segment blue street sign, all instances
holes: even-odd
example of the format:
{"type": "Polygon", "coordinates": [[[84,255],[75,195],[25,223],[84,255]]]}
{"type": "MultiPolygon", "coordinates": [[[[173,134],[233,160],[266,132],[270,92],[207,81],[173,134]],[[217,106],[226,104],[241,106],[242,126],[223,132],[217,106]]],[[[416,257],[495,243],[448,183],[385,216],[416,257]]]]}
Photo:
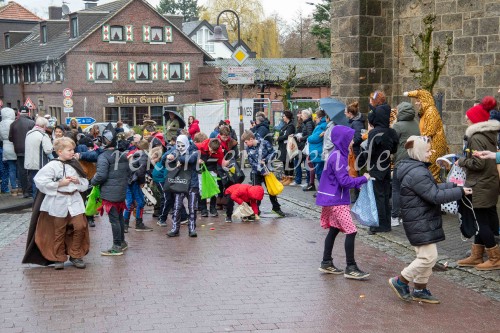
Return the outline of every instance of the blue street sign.
{"type": "MultiPolygon", "coordinates": [[[[94,118],[90,117],[75,117],[79,125],[90,125],[92,124],[97,121],[94,118]]],[[[69,125],[72,118],[66,118],[66,125],[69,125]]]]}

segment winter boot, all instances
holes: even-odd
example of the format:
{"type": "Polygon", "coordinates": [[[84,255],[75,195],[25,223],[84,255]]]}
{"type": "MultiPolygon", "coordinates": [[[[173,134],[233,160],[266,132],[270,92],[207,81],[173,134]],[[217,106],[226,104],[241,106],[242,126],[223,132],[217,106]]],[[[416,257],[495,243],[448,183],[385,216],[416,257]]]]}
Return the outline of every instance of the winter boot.
{"type": "Polygon", "coordinates": [[[196,223],[192,218],[191,220],[190,218],[188,227],[189,229],[189,237],[197,237],[196,228],[196,223]]]}
{"type": "Polygon", "coordinates": [[[172,228],[167,234],[167,236],[170,237],[174,237],[179,236],[180,223],[175,221],[173,218],[173,220],[172,228]]]}
{"type": "Polygon", "coordinates": [[[490,248],[486,248],[486,252],[488,256],[488,260],[485,262],[477,265],[474,267],[478,270],[486,271],[487,270],[495,270],[500,269],[500,250],[499,245],[494,246],[496,247],[490,248]]]}
{"type": "Polygon", "coordinates": [[[483,256],[485,249],[484,245],[476,244],[472,244],[471,255],[468,257],[464,259],[458,261],[457,264],[460,267],[473,267],[475,266],[483,263],[483,256]]]}

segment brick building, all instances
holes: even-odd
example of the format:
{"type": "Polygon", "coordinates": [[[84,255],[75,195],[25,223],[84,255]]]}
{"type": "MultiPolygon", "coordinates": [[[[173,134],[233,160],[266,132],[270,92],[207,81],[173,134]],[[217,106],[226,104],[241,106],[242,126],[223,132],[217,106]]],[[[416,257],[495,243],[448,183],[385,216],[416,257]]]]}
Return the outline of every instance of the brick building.
{"type": "Polygon", "coordinates": [[[88,116],[99,120],[121,120],[130,125],[141,123],[144,115],[148,114],[161,124],[163,107],[200,101],[200,91],[198,83],[199,68],[203,67],[205,61],[214,59],[144,0],[120,0],[72,13],[61,19],[52,19],[41,21],[32,29],[25,32],[25,38],[13,42],[0,52],[0,71],[3,89],[2,98],[7,106],[15,107],[29,98],[33,101],[38,112],[53,115],[60,119],[70,116],[88,116]],[[63,91],[66,87],[73,90],[72,105],[68,100],[63,104],[63,91]],[[73,108],[73,113],[64,112],[64,107],[73,108]]]}

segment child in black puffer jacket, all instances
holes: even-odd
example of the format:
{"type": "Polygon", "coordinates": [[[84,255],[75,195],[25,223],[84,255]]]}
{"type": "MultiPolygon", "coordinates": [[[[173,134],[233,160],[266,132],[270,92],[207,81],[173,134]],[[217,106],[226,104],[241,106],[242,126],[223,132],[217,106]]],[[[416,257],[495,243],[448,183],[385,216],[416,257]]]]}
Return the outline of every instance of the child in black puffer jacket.
{"type": "Polygon", "coordinates": [[[432,153],[430,141],[427,137],[417,136],[410,136],[405,146],[410,158],[399,162],[397,176],[401,185],[401,214],[406,235],[409,241],[415,248],[417,258],[396,277],[389,279],[389,284],[396,293],[398,297],[406,301],[412,300],[435,304],[441,302],[427,290],[427,283],[438,257],[436,243],[445,239],[440,208],[440,204],[460,200],[463,195],[472,193],[471,188],[458,187],[453,183],[447,183],[437,184],[428,168],[430,157],[432,153]],[[414,281],[414,290],[410,293],[408,283],[414,281]]]}

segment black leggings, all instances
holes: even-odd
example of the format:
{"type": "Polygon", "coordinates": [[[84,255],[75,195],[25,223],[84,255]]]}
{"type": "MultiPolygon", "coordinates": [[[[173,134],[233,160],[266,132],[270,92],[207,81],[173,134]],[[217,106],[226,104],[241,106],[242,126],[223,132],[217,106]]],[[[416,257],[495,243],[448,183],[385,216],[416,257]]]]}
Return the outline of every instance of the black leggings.
{"type": "MultiPolygon", "coordinates": [[[[329,232],[325,239],[325,244],[323,257],[323,261],[328,261],[332,260],[332,252],[334,244],[335,239],[338,234],[340,230],[334,227],[330,227],[329,232]]],[[[355,265],[356,263],[354,257],[355,237],[357,233],[352,233],[350,234],[346,234],[345,238],[345,242],[346,264],[349,265],[355,265]]]]}
{"type": "Polygon", "coordinates": [[[499,221],[497,213],[496,206],[488,208],[478,208],[474,209],[477,221],[479,225],[479,233],[475,236],[474,243],[477,244],[483,245],[487,248],[493,248],[496,244],[494,237],[494,233],[498,232],[498,227],[499,221]]]}

